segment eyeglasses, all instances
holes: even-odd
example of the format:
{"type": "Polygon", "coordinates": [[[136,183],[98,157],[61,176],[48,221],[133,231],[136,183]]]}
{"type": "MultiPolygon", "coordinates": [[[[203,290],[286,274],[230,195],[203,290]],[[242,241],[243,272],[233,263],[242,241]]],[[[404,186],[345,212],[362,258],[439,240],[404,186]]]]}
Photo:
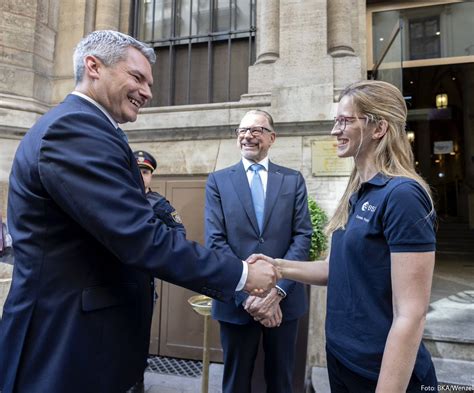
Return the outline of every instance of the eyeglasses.
{"type": "Polygon", "coordinates": [[[334,124],[333,129],[337,127],[340,131],[344,131],[346,127],[348,122],[351,123],[355,120],[357,119],[361,120],[365,118],[366,122],[370,121],[369,117],[365,116],[364,117],[350,116],[339,116],[334,118],[334,124]]]}
{"type": "Polygon", "coordinates": [[[239,136],[244,136],[249,130],[253,137],[257,137],[262,135],[265,131],[269,132],[273,132],[273,131],[265,127],[239,127],[234,130],[236,135],[239,136]]]}

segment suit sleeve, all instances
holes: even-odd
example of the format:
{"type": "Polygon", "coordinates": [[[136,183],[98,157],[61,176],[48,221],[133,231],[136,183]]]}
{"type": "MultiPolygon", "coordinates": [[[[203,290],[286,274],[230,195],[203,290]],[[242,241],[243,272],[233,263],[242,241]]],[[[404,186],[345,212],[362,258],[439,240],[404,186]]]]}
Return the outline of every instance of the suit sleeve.
{"type": "Polygon", "coordinates": [[[98,120],[97,116],[81,112],[59,118],[46,131],[41,142],[38,163],[42,185],[57,205],[114,255],[122,263],[150,273],[156,277],[192,290],[226,301],[231,300],[242,273],[242,263],[239,259],[207,249],[194,242],[187,241],[182,233],[168,229],[161,220],[155,219],[153,210],[142,191],[138,170],[127,145],[106,120],[98,120]]]}
{"type": "MultiPolygon", "coordinates": [[[[308,205],[306,185],[301,173],[298,173],[298,178],[296,188],[296,192],[292,225],[292,239],[289,247],[283,258],[286,259],[298,261],[307,261],[309,258],[309,253],[311,242],[312,228],[308,205]]],[[[296,282],[289,280],[280,280],[276,284],[288,294],[291,292],[296,282]]]]}

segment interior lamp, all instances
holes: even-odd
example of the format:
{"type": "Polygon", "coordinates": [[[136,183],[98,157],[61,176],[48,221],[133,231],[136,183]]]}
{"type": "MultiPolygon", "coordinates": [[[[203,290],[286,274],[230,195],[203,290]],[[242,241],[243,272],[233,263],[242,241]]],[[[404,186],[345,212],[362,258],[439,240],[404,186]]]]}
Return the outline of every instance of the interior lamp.
{"type": "Polygon", "coordinates": [[[448,95],[445,93],[441,93],[436,95],[436,106],[438,109],[447,108],[448,104],[448,95]]]}

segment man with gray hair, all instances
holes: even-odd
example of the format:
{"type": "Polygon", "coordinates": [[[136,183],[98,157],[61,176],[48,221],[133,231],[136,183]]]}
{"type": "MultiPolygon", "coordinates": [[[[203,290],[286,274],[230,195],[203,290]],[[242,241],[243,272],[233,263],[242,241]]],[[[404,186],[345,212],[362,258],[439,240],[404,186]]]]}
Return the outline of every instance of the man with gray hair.
{"type": "Polygon", "coordinates": [[[154,213],[146,198],[141,174],[125,135],[117,124],[135,121],[139,110],[150,101],[153,81],[151,66],[155,59],[153,50],[129,36],[113,31],[96,31],[84,38],[74,52],[76,88],[65,100],[42,117],[27,133],[18,147],[12,167],[8,203],[8,222],[15,252],[15,262],[11,289],[5,304],[0,334],[0,392],[5,393],[116,393],[125,392],[141,377],[147,359],[153,296],[152,276],[225,301],[230,301],[236,291],[243,289],[254,294],[262,294],[274,285],[277,273],[270,264],[247,264],[238,258],[209,250],[186,240],[183,233],[169,230],[154,213]]]}

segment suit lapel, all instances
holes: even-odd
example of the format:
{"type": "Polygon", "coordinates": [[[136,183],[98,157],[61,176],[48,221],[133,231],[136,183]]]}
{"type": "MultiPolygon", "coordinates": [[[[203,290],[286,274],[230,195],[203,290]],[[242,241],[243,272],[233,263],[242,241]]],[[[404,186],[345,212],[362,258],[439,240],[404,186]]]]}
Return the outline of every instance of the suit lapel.
{"type": "Polygon", "coordinates": [[[257,234],[259,233],[258,225],[255,214],[249,185],[247,177],[242,162],[238,162],[231,170],[230,178],[234,188],[235,193],[238,197],[253,227],[257,234]]]}
{"type": "Polygon", "coordinates": [[[283,174],[279,171],[278,167],[273,164],[269,161],[268,176],[265,203],[263,229],[264,230],[277,200],[279,195],[283,180],[283,174]]]}

